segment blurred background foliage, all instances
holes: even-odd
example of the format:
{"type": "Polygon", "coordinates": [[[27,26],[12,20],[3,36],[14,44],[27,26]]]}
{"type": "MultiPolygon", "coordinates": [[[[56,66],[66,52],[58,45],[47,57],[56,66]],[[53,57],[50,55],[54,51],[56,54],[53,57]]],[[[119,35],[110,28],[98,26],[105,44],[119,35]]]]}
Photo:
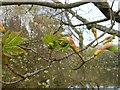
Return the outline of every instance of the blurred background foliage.
{"type": "MultiPolygon", "coordinates": [[[[47,62],[40,57],[41,55],[47,58],[49,57],[48,54],[48,50],[47,46],[43,43],[41,39],[44,35],[44,34],[48,34],[51,32],[56,34],[54,35],[58,35],[65,30],[64,27],[60,27],[60,18],[64,16],[62,13],[56,16],[53,16],[53,13],[61,12],[58,10],[56,10],[45,7],[35,6],[29,11],[28,11],[31,6],[26,6],[22,5],[20,6],[12,6],[2,7],[2,21],[4,25],[6,30],[15,31],[22,31],[20,35],[21,36],[28,39],[28,41],[26,41],[22,44],[21,45],[28,48],[34,49],[37,53],[37,54],[33,52],[30,50],[26,50],[27,52],[14,57],[9,58],[9,65],[21,73],[24,74],[28,72],[33,72],[33,71],[43,67],[47,66],[47,62]]],[[[86,63],[84,66],[77,70],[71,70],[71,68],[74,68],[78,66],[81,62],[79,57],[75,54],[63,60],[59,61],[55,61],[48,70],[45,70],[45,71],[35,75],[20,82],[12,85],[7,85],[3,84],[4,89],[5,88],[42,88],[61,88],[78,85],[79,86],[83,86],[83,87],[88,83],[93,86],[99,85],[110,86],[117,86],[118,78],[118,51],[112,52],[106,50],[96,58],[96,59],[86,63]]],[[[2,80],[7,81],[13,81],[18,79],[19,77],[14,74],[4,65],[2,67],[2,80]]],[[[59,59],[71,52],[72,52],[72,49],[69,49],[64,52],[57,51],[57,47],[52,54],[52,57],[59,59]]],[[[82,52],[82,54],[85,58],[86,59],[90,56],[95,52],[96,48],[91,47],[86,50],[82,52]]]]}

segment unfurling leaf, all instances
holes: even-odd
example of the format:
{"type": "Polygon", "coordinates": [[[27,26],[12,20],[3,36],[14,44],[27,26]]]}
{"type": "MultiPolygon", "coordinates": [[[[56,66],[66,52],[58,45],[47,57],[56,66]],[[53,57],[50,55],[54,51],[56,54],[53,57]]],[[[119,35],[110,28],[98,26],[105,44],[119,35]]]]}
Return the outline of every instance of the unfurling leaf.
{"type": "Polygon", "coordinates": [[[96,56],[97,56],[106,49],[110,47],[112,44],[112,42],[109,42],[99,47],[94,54],[96,56]]]}
{"type": "Polygon", "coordinates": [[[77,53],[79,52],[79,49],[75,44],[71,37],[69,37],[67,38],[69,42],[72,49],[77,53]]]}
{"type": "Polygon", "coordinates": [[[57,37],[56,37],[51,33],[49,34],[45,34],[43,38],[42,39],[43,42],[47,45],[49,49],[54,49],[57,45],[57,37]]]}
{"type": "Polygon", "coordinates": [[[7,45],[12,46],[18,45],[22,43],[25,39],[20,37],[16,37],[12,39],[7,45]]]}
{"type": "Polygon", "coordinates": [[[11,55],[11,56],[20,54],[25,52],[25,50],[17,46],[7,46],[3,47],[4,54],[5,52],[6,54],[7,55],[11,55]]]}
{"type": "Polygon", "coordinates": [[[64,41],[60,41],[59,43],[61,47],[66,47],[69,43],[64,41]]]}
{"type": "Polygon", "coordinates": [[[17,45],[21,44],[25,39],[19,36],[17,36],[21,33],[19,32],[11,32],[11,34],[8,30],[7,33],[6,31],[2,37],[3,41],[2,39],[2,51],[6,56],[11,57],[11,56],[20,54],[25,52],[25,50],[18,46],[17,45]]]}
{"type": "Polygon", "coordinates": [[[60,41],[59,45],[60,43],[61,47],[60,49],[63,51],[67,49],[69,47],[71,47],[77,54],[79,51],[79,50],[75,44],[71,37],[70,37],[64,36],[66,37],[62,37],[59,41],[60,41]]]}
{"type": "Polygon", "coordinates": [[[7,38],[6,39],[4,43],[4,44],[8,44],[12,42],[10,41],[13,41],[17,36],[18,38],[18,35],[22,32],[11,32],[7,38]]]}
{"type": "Polygon", "coordinates": [[[65,45],[63,48],[63,46],[59,48],[61,49],[58,49],[63,52],[64,51],[66,50],[71,46],[69,44],[65,45]]]}

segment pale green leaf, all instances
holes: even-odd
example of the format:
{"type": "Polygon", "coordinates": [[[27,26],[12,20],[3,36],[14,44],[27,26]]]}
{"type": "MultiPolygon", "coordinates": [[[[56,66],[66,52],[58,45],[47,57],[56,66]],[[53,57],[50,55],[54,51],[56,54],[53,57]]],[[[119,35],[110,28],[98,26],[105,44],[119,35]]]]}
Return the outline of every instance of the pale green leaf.
{"type": "Polygon", "coordinates": [[[17,46],[11,46],[5,47],[4,45],[3,49],[3,53],[4,52],[9,55],[17,55],[25,52],[25,50],[17,46]]]}
{"type": "Polygon", "coordinates": [[[24,40],[24,38],[20,37],[16,37],[12,39],[7,45],[11,46],[15,46],[21,44],[24,40]]]}
{"type": "Polygon", "coordinates": [[[11,32],[8,37],[5,41],[5,44],[7,44],[16,37],[21,33],[19,32],[11,32]]]}
{"type": "Polygon", "coordinates": [[[51,34],[45,34],[43,38],[42,39],[43,42],[49,46],[49,47],[54,48],[57,46],[57,38],[52,34],[54,33],[49,33],[51,34]]]}

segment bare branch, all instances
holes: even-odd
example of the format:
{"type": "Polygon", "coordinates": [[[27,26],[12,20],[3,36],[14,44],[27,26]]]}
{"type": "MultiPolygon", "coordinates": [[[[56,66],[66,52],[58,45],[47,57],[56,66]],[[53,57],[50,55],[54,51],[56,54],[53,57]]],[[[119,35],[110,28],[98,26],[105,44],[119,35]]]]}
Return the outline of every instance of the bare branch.
{"type": "Polygon", "coordinates": [[[102,22],[109,20],[110,19],[105,18],[104,19],[98,20],[91,22],[80,24],[75,25],[68,23],[62,21],[62,23],[66,25],[70,25],[72,27],[82,26],[85,25],[94,24],[102,22]]]}
{"type": "Polygon", "coordinates": [[[32,9],[33,5],[31,5],[31,7],[24,13],[26,14],[32,9]]]}
{"type": "MultiPolygon", "coordinates": [[[[65,12],[65,13],[67,20],[70,25],[72,25],[72,22],[70,20],[68,15],[66,11],[65,12]]],[[[80,32],[74,27],[71,28],[75,31],[73,32],[76,32],[79,36],[80,32]]],[[[79,40],[79,38],[73,33],[72,33],[74,36],[75,37],[79,40]]],[[[71,32],[72,32],[72,31],[71,30],[71,32]]]]}
{"type": "MultiPolygon", "coordinates": [[[[41,68],[37,70],[36,70],[33,72],[24,74],[23,76],[22,74],[22,78],[18,79],[19,80],[9,82],[1,81],[0,82],[1,83],[10,85],[8,84],[15,84],[20,82],[26,79],[27,78],[37,74],[50,68],[51,63],[52,65],[52,60],[51,62],[49,62],[48,66],[44,67],[45,68],[41,68]]],[[[21,76],[21,74],[20,74],[14,70],[12,69],[11,69],[13,73],[19,76],[21,76]]]]}
{"type": "Polygon", "coordinates": [[[89,2],[78,2],[67,4],[58,3],[44,2],[38,1],[40,2],[33,2],[35,1],[31,2],[22,2],[18,1],[14,2],[8,2],[2,1],[2,5],[0,6],[14,5],[32,5],[30,4],[35,5],[37,5],[49,7],[56,9],[68,9],[80,6],[81,5],[88,3],[89,2]]]}
{"type": "Polygon", "coordinates": [[[48,66],[45,67],[41,69],[35,70],[35,71],[30,73],[26,73],[24,76],[24,78],[27,78],[37,74],[42,71],[49,69],[49,68],[52,63],[52,61],[50,61],[48,65],[48,66]]]}
{"type": "Polygon", "coordinates": [[[5,65],[8,67],[10,71],[11,71],[16,75],[22,77],[20,78],[24,78],[24,76],[20,73],[15,70],[11,67],[10,66],[9,64],[5,65]]]}
{"type": "Polygon", "coordinates": [[[9,85],[10,84],[15,84],[20,82],[24,80],[25,79],[21,78],[15,81],[6,82],[4,81],[0,81],[0,83],[9,85]]]}
{"type": "MultiPolygon", "coordinates": [[[[73,34],[79,41],[79,48],[82,48],[83,44],[83,39],[82,32],[77,30],[76,28],[71,26],[72,30],[73,28],[74,32],[76,32],[79,37],[77,37],[73,32],[73,34]]],[[[72,23],[70,19],[68,14],[66,13],[68,12],[65,12],[67,19],[68,23],[71,25],[72,25],[72,23]]],[[[72,31],[71,30],[71,32],[72,32],[72,31]]]]}
{"type": "Polygon", "coordinates": [[[60,61],[70,57],[71,55],[75,54],[75,52],[71,52],[71,53],[66,55],[66,56],[63,57],[58,59],[54,58],[51,59],[54,61],[60,61]]]}
{"type": "Polygon", "coordinates": [[[120,12],[120,10],[118,10],[117,13],[118,15],[120,12]]]}
{"type": "Polygon", "coordinates": [[[63,10],[59,12],[54,15],[51,15],[50,18],[54,17],[63,13],[65,10],[63,10]]]}
{"type": "Polygon", "coordinates": [[[63,29],[62,24],[61,22],[59,28],[55,31],[53,32],[54,36],[58,31],[59,33],[59,31],[62,27],[63,29]]]}
{"type": "MultiPolygon", "coordinates": [[[[120,33],[119,35],[120,31],[119,30],[111,29],[110,31],[108,27],[97,24],[96,23],[95,28],[96,28],[102,31],[113,35],[114,34],[119,37],[120,37],[120,33]]],[[[72,15],[76,17],[76,18],[84,23],[89,23],[89,21],[77,14],[73,11],[72,10],[68,10],[68,12],[72,14],[72,15]]],[[[93,26],[89,24],[90,25],[87,25],[88,30],[89,29],[93,26]]],[[[113,17],[113,19],[114,19],[114,18],[113,17]]]]}
{"type": "Polygon", "coordinates": [[[31,50],[31,51],[39,56],[44,60],[48,62],[50,60],[46,58],[38,53],[38,52],[31,48],[25,47],[21,45],[17,45],[20,47],[25,50],[31,50]]]}
{"type": "MultiPolygon", "coordinates": [[[[77,68],[72,69],[72,70],[76,70],[80,69],[83,65],[90,61],[95,59],[96,56],[94,55],[92,55],[89,59],[83,62],[82,61],[82,65],[81,63],[77,68]]],[[[109,28],[110,31],[113,27],[115,23],[115,19],[114,21],[110,27],[109,28]]],[[[94,41],[87,45],[86,48],[88,48],[90,44],[92,44],[95,40],[94,41]]],[[[105,32],[99,37],[97,38],[99,38],[107,32],[105,32]]]]}
{"type": "MultiPolygon", "coordinates": [[[[115,21],[116,21],[120,23],[120,15],[117,14],[117,12],[115,12],[112,10],[107,2],[93,2],[94,5],[107,17],[105,18],[111,19],[111,15],[115,17],[115,21]],[[110,15],[110,13],[111,13],[111,14],[110,15]]],[[[113,6],[112,4],[111,8],[113,6]]],[[[112,20],[114,20],[113,17],[112,20]]],[[[114,2],[113,1],[113,3],[114,3],[114,2]]]]}
{"type": "MultiPolygon", "coordinates": [[[[68,9],[80,6],[81,5],[89,3],[90,2],[79,2],[81,1],[77,2],[68,4],[66,2],[65,4],[59,3],[44,2],[39,2],[41,1],[37,2],[33,1],[35,2],[22,2],[18,1],[14,2],[8,2],[2,1],[2,5],[0,6],[14,5],[37,5],[49,7],[56,9],[68,9]]],[[[108,19],[112,18],[110,17],[110,13],[112,10],[112,17],[114,15],[115,16],[115,20],[120,23],[120,15],[118,15],[118,13],[113,11],[112,9],[110,12],[109,8],[110,10],[110,7],[107,2],[92,2],[97,8],[98,6],[98,8],[108,19]]]]}

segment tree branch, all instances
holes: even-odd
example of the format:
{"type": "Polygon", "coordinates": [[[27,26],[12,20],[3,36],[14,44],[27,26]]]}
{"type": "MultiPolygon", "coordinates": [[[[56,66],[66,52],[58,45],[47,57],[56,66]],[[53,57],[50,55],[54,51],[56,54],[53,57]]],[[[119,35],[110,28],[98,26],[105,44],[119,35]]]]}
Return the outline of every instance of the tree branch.
{"type": "MultiPolygon", "coordinates": [[[[52,65],[52,60],[51,62],[49,62],[48,66],[44,67],[45,68],[40,68],[40,69],[33,71],[35,72],[27,73],[23,75],[22,76],[21,78],[15,81],[8,82],[2,81],[0,81],[0,83],[6,84],[10,85],[8,84],[15,84],[20,82],[26,79],[27,78],[37,74],[50,68],[51,63],[52,65]]],[[[12,69],[11,69],[13,73],[19,76],[20,75],[22,75],[17,73],[19,72],[17,72],[12,69]]]]}
{"type": "MultiPolygon", "coordinates": [[[[78,65],[80,66],[71,70],[77,70],[81,68],[84,64],[90,61],[95,59],[96,55],[92,55],[89,59],[83,62],[82,63],[82,64],[78,65]]],[[[115,21],[114,19],[114,21],[110,27],[109,28],[110,31],[113,27],[115,22],[115,21]]],[[[94,43],[95,39],[94,41],[87,45],[86,47],[89,47],[90,44],[94,43]]],[[[101,36],[97,37],[99,38],[107,32],[104,32],[101,36]]]]}
{"type": "Polygon", "coordinates": [[[93,2],[94,5],[106,16],[106,18],[114,20],[114,18],[112,18],[111,19],[111,15],[116,18],[115,19],[115,21],[116,21],[120,23],[120,15],[118,15],[118,13],[112,10],[107,2],[93,2]]]}
{"type": "Polygon", "coordinates": [[[25,50],[29,50],[36,54],[44,60],[48,62],[50,60],[46,58],[38,53],[38,52],[31,48],[25,47],[21,45],[17,45],[20,47],[25,50]]]}
{"type": "MultiPolygon", "coordinates": [[[[65,13],[66,17],[69,24],[72,25],[72,22],[71,22],[69,17],[66,11],[65,13]]],[[[71,27],[74,31],[75,32],[79,35],[80,33],[75,27],[71,27]]],[[[76,37],[79,41],[79,38],[73,33],[72,33],[74,37],[76,37]]],[[[72,31],[71,30],[71,32],[72,32],[72,31]]]]}
{"type": "Polygon", "coordinates": [[[22,77],[20,78],[24,78],[24,76],[20,73],[15,70],[11,67],[10,67],[9,63],[8,65],[6,65],[9,69],[11,71],[16,75],[22,77]]]}
{"type": "Polygon", "coordinates": [[[90,22],[86,23],[73,25],[74,24],[67,23],[63,21],[60,21],[65,25],[71,25],[69,26],[74,27],[86,25],[99,23],[110,20],[106,18],[105,18],[103,19],[102,19],[90,22]]]}
{"type": "Polygon", "coordinates": [[[68,9],[80,6],[81,5],[88,3],[89,2],[78,2],[67,4],[58,3],[44,2],[38,1],[40,2],[34,2],[36,1],[30,2],[22,2],[18,1],[14,2],[8,2],[2,1],[2,5],[0,6],[14,5],[37,5],[49,7],[56,9],[68,9]]]}
{"type": "Polygon", "coordinates": [[[41,69],[35,70],[34,72],[28,73],[25,74],[24,77],[25,78],[35,75],[42,71],[49,69],[49,68],[52,63],[52,61],[50,61],[48,65],[48,66],[45,67],[41,69]]]}
{"type": "MultiPolygon", "coordinates": [[[[68,9],[77,7],[81,5],[89,3],[90,2],[79,2],[81,1],[77,2],[68,4],[66,3],[67,4],[58,3],[44,2],[38,1],[40,2],[35,1],[29,2],[24,2],[26,1],[22,2],[18,1],[14,2],[7,1],[9,2],[2,1],[2,5],[0,6],[14,5],[37,5],[44,6],[56,9],[68,9]]],[[[117,14],[119,13],[112,11],[114,10],[109,10],[111,9],[107,2],[92,2],[105,16],[109,19],[111,19],[110,14],[111,12],[113,17],[114,16],[115,17],[115,21],[119,22],[120,24],[120,15],[117,14]]],[[[113,21],[113,18],[112,19],[113,21]]]]}
{"type": "Polygon", "coordinates": [[[0,81],[0,83],[10,85],[11,84],[15,84],[24,80],[25,79],[21,78],[15,81],[6,82],[4,81],[0,81]]]}
{"type": "MultiPolygon", "coordinates": [[[[119,37],[120,37],[120,33],[119,35],[120,31],[113,29],[109,30],[109,28],[108,27],[97,24],[96,23],[95,28],[96,28],[100,30],[101,31],[105,32],[109,34],[113,34],[112,35],[114,34],[119,37]]],[[[67,10],[67,11],[77,18],[77,19],[81,21],[85,24],[85,23],[89,23],[89,21],[77,14],[73,11],[71,10],[67,10]]],[[[88,29],[91,29],[92,27],[93,26],[89,24],[87,25],[86,25],[88,29]]],[[[113,19],[114,19],[114,18],[113,17],[113,19]]]]}

